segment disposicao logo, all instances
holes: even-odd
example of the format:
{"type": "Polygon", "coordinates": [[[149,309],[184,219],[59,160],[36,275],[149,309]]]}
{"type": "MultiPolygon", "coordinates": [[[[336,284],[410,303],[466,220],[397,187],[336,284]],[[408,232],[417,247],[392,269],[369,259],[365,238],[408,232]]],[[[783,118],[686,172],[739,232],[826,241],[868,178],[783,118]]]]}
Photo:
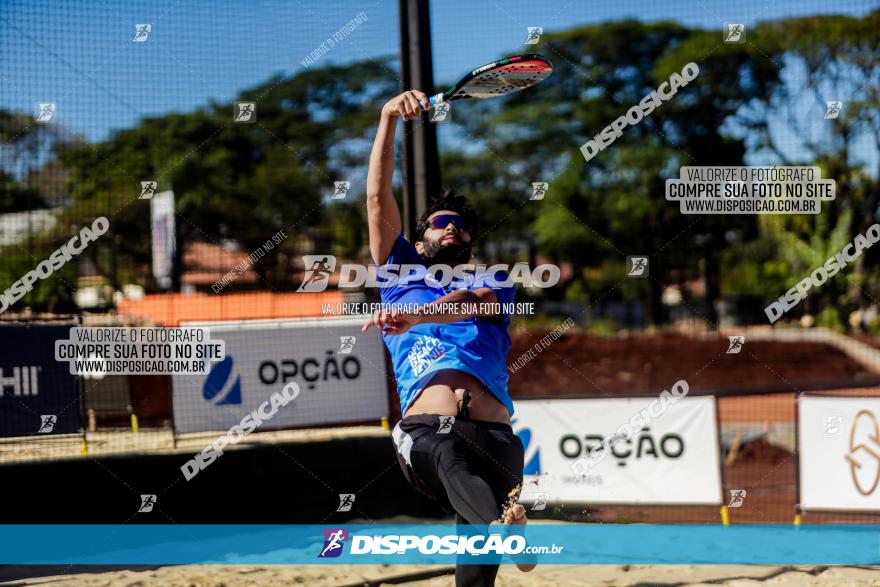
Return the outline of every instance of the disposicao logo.
{"type": "Polygon", "coordinates": [[[231,356],[227,354],[223,360],[215,364],[206,378],[202,392],[204,399],[211,401],[216,405],[239,405],[242,403],[241,394],[241,381],[240,375],[236,375],[233,380],[231,376],[233,369],[233,360],[231,356]]]}
{"type": "Polygon", "coordinates": [[[321,551],[317,558],[328,558],[339,557],[343,551],[344,544],[349,535],[347,530],[339,528],[327,528],[323,530],[324,536],[324,543],[321,551]]]}
{"type": "Polygon", "coordinates": [[[532,443],[532,433],[530,429],[525,427],[517,428],[517,421],[514,417],[512,421],[516,435],[520,438],[525,450],[525,462],[523,475],[541,475],[540,450],[536,442],[532,443]]]}

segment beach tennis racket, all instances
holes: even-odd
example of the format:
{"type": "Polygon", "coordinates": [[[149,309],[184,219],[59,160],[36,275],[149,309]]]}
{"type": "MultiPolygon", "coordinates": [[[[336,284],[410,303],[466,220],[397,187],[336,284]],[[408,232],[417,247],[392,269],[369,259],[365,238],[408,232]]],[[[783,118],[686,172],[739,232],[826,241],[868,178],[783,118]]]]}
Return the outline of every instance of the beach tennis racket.
{"type": "Polygon", "coordinates": [[[446,91],[429,98],[430,106],[434,106],[439,102],[467,99],[484,99],[506,95],[520,91],[539,83],[551,75],[553,67],[549,60],[543,56],[535,54],[527,54],[504,58],[471,71],[446,91]]]}

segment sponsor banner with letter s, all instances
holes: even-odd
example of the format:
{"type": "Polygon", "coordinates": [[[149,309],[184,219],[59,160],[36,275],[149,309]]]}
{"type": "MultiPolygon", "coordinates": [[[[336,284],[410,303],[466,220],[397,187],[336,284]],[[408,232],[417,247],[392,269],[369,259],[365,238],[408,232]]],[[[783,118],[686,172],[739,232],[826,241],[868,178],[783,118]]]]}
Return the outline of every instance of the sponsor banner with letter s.
{"type": "Polygon", "coordinates": [[[605,456],[580,475],[571,466],[641,410],[647,409],[656,398],[596,399],[517,401],[513,427],[525,446],[525,478],[522,501],[572,502],[618,504],[696,504],[717,505],[722,502],[715,397],[686,397],[668,406],[662,414],[630,438],[616,442],[605,456]]]}
{"type": "Polygon", "coordinates": [[[880,397],[822,397],[801,395],[798,399],[798,414],[800,506],[805,510],[880,510],[880,397]]]}
{"type": "Polygon", "coordinates": [[[293,320],[264,320],[189,324],[183,325],[209,328],[212,338],[225,341],[226,358],[212,365],[209,374],[176,374],[172,376],[175,430],[181,433],[225,430],[240,423],[245,415],[255,409],[290,382],[296,383],[301,391],[297,397],[260,426],[261,430],[362,421],[382,418],[389,411],[384,346],[378,333],[361,333],[364,318],[293,320]]]}

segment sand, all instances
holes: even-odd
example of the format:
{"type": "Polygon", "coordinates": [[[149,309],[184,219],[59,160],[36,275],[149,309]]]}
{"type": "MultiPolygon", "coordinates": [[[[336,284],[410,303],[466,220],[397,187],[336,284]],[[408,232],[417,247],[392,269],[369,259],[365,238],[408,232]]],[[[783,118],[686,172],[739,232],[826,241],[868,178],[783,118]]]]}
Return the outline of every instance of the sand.
{"type": "MultiPolygon", "coordinates": [[[[126,430],[113,430],[88,433],[87,456],[100,456],[130,454],[191,454],[200,450],[219,436],[225,434],[224,430],[182,435],[178,435],[176,442],[170,429],[145,429],[136,433],[126,430]]],[[[66,435],[62,437],[37,437],[0,439],[0,463],[35,461],[81,457],[82,437],[78,435],[66,435]]],[[[378,421],[375,426],[341,426],[329,428],[308,428],[289,430],[274,430],[254,432],[235,445],[229,447],[225,450],[240,450],[251,446],[270,443],[323,441],[344,438],[373,436],[390,437],[390,432],[381,428],[378,421]]]]}
{"type": "MultiPolygon", "coordinates": [[[[708,565],[545,565],[528,574],[519,572],[515,567],[504,565],[495,584],[500,587],[600,586],[605,587],[704,587],[715,586],[746,587],[764,585],[776,587],[814,586],[823,587],[869,586],[880,587],[880,568],[865,567],[708,565]]],[[[227,587],[248,586],[275,587],[297,585],[321,587],[404,584],[409,586],[428,587],[452,586],[454,582],[451,575],[400,582],[402,576],[452,570],[445,566],[411,565],[384,566],[374,565],[232,566],[207,566],[191,565],[155,568],[151,570],[116,570],[98,573],[62,574],[60,569],[55,569],[56,574],[0,584],[102,587],[227,587]]]]}

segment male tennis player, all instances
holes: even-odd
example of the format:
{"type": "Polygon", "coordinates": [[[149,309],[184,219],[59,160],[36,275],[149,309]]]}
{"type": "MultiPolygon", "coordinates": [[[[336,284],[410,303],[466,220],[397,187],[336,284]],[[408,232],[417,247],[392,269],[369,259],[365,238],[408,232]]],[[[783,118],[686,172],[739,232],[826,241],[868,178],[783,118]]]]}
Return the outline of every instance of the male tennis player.
{"type": "MultiPolygon", "coordinates": [[[[381,298],[384,304],[416,308],[412,311],[384,310],[376,312],[363,328],[379,327],[392,358],[403,418],[395,427],[393,437],[405,477],[413,488],[455,510],[457,524],[526,524],[525,508],[516,502],[523,478],[524,447],[509,425],[513,407],[507,388],[506,356],[511,343],[507,331],[510,317],[489,304],[513,302],[514,287],[470,287],[457,289],[454,282],[444,287],[429,277],[404,285],[396,284],[381,288],[381,298]],[[465,313],[475,307],[485,313],[465,313]],[[469,306],[458,311],[455,303],[469,306]]],[[[367,198],[370,251],[375,264],[458,265],[468,263],[477,232],[476,215],[463,197],[448,193],[433,201],[415,229],[412,244],[403,237],[399,210],[392,192],[395,129],[398,117],[406,121],[417,117],[431,106],[425,93],[408,90],[384,104],[369,163],[367,198]]],[[[456,569],[456,586],[493,585],[499,565],[458,565],[456,569]]],[[[517,562],[521,570],[531,570],[535,564],[517,562]]],[[[493,279],[503,281],[508,277],[500,272],[493,279]]]]}

